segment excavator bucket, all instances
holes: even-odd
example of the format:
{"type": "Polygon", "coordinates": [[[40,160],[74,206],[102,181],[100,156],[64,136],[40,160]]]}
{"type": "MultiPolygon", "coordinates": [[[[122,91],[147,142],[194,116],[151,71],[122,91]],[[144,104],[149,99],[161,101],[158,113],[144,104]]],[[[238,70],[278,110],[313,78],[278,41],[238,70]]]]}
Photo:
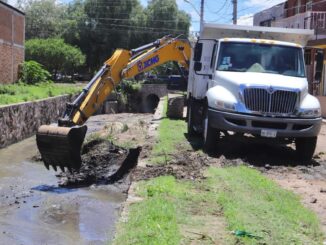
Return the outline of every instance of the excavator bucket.
{"type": "Polygon", "coordinates": [[[49,166],[52,166],[56,172],[58,166],[64,172],[66,167],[71,173],[73,169],[74,170],[79,170],[81,166],[81,149],[87,130],[87,125],[80,126],[68,127],[63,127],[48,125],[44,125],[39,128],[36,137],[37,145],[46,168],[49,170],[49,166]]]}

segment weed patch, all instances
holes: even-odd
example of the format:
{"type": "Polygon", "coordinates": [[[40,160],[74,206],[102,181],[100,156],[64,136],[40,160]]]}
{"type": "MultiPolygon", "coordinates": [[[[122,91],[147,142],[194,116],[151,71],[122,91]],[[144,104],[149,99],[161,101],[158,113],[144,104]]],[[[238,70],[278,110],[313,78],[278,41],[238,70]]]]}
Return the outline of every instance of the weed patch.
{"type": "Polygon", "coordinates": [[[187,129],[187,126],[185,120],[179,120],[171,119],[166,116],[167,110],[167,99],[165,99],[163,113],[164,117],[161,122],[159,126],[157,143],[154,145],[150,162],[158,164],[166,164],[171,158],[171,154],[181,150],[183,148],[190,147],[186,142],[185,134],[187,129]]]}
{"type": "Polygon", "coordinates": [[[35,85],[27,85],[18,83],[20,84],[0,85],[0,105],[4,105],[18,103],[22,102],[33,101],[50,97],[66,94],[74,94],[82,90],[81,86],[74,85],[58,84],[48,83],[43,83],[35,85]]]}

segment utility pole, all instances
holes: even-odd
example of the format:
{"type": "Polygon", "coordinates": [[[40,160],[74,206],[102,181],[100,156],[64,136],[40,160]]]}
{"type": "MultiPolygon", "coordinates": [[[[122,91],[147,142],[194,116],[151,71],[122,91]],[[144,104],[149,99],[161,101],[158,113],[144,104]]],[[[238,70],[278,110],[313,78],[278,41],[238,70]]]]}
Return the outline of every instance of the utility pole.
{"type": "Polygon", "coordinates": [[[202,31],[204,23],[204,0],[201,0],[200,16],[200,31],[202,31]]]}
{"type": "Polygon", "coordinates": [[[233,4],[233,24],[236,25],[237,23],[237,7],[238,1],[236,0],[232,0],[233,4]]]}

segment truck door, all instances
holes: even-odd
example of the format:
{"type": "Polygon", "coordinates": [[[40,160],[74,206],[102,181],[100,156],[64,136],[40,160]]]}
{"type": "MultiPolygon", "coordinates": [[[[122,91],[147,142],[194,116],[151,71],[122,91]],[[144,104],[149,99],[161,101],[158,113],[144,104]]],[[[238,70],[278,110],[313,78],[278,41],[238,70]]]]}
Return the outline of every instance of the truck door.
{"type": "Polygon", "coordinates": [[[194,50],[193,61],[193,69],[192,80],[193,78],[192,96],[198,99],[204,98],[208,89],[208,81],[212,79],[215,73],[215,63],[218,45],[217,40],[211,39],[200,39],[197,43],[194,50]]]}

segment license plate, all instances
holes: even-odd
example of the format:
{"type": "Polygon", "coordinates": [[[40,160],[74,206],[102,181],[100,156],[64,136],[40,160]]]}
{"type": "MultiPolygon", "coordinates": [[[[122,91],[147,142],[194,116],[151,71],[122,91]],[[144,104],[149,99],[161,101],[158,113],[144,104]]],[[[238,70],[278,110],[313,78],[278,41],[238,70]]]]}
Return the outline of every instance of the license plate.
{"type": "Polygon", "coordinates": [[[275,138],[277,135],[277,131],[275,130],[261,130],[261,135],[262,137],[275,138]]]}

